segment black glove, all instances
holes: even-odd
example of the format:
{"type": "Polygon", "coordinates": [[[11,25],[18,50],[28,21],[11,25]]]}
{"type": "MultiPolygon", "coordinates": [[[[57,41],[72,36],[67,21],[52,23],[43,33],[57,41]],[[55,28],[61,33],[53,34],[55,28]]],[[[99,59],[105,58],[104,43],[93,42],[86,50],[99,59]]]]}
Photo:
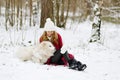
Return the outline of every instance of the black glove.
{"type": "Polygon", "coordinates": [[[57,64],[58,62],[61,58],[62,57],[61,50],[58,50],[54,52],[54,56],[51,57],[51,63],[53,63],[57,64]]]}

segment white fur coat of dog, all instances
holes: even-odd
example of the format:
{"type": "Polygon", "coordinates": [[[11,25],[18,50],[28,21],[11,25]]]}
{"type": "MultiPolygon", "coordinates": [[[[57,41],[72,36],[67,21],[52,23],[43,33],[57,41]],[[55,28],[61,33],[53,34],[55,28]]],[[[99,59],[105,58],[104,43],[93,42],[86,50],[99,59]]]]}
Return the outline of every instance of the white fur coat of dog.
{"type": "Polygon", "coordinates": [[[51,55],[52,57],[55,51],[55,48],[51,42],[47,41],[44,41],[39,44],[35,46],[23,47],[18,48],[18,50],[16,52],[17,57],[21,60],[23,61],[32,60],[34,62],[40,63],[43,64],[48,60],[49,57],[50,59],[51,55]]]}

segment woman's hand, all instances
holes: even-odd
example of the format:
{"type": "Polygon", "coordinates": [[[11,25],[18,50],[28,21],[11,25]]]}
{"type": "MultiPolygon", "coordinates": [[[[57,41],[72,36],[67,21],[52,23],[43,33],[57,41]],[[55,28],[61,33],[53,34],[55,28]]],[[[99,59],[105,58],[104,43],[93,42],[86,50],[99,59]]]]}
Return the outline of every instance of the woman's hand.
{"type": "Polygon", "coordinates": [[[57,50],[56,52],[55,50],[54,56],[51,57],[51,63],[56,63],[60,60],[62,55],[60,51],[62,50],[57,50]]]}

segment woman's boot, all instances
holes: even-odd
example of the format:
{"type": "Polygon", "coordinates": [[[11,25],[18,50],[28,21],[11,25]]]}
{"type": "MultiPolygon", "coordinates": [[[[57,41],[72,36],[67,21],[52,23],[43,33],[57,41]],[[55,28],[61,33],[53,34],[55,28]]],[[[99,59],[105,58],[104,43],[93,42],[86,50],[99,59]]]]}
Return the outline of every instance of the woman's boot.
{"type": "Polygon", "coordinates": [[[77,61],[74,59],[72,59],[68,61],[69,65],[69,68],[72,69],[76,69],[78,66],[77,61]]]}
{"type": "Polygon", "coordinates": [[[82,71],[85,69],[86,69],[87,65],[86,67],[86,64],[82,64],[81,62],[74,59],[70,59],[67,51],[63,54],[63,55],[66,61],[68,61],[69,65],[69,68],[72,69],[82,71]]]}
{"type": "Polygon", "coordinates": [[[82,63],[78,61],[77,64],[78,65],[77,68],[79,71],[83,71],[87,68],[86,64],[80,64],[82,63]]]}

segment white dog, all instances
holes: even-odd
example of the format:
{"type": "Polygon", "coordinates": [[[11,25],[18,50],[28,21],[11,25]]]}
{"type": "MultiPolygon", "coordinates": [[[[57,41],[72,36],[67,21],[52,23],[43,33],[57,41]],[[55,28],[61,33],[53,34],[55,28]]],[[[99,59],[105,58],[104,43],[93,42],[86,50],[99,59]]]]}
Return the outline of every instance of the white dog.
{"type": "Polygon", "coordinates": [[[54,55],[52,54],[55,52],[55,48],[51,42],[47,41],[44,41],[39,44],[35,46],[25,47],[19,48],[16,53],[18,58],[24,61],[31,60],[34,62],[43,63],[45,63],[47,60],[49,58],[54,55]]]}

